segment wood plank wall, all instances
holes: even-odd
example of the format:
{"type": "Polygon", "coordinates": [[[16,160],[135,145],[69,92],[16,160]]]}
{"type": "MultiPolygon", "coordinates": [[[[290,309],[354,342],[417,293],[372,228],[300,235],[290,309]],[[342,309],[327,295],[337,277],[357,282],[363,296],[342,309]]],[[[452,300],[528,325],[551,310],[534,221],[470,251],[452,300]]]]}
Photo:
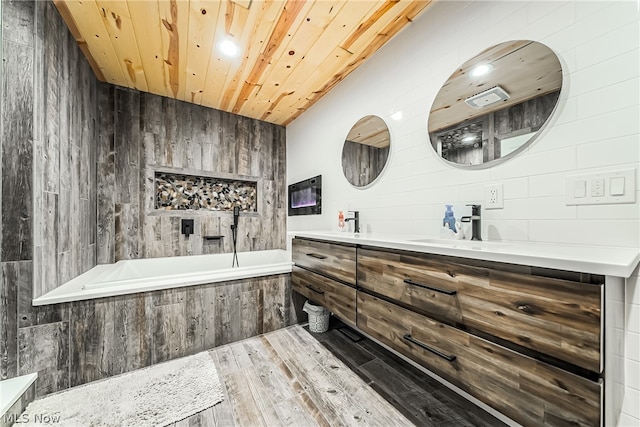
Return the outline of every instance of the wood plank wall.
{"type": "MultiPolygon", "coordinates": [[[[195,240],[184,241],[178,232],[179,220],[188,214],[155,215],[148,209],[152,202],[150,177],[157,166],[169,171],[258,177],[261,205],[257,214],[240,218],[239,250],[285,248],[285,128],[160,97],[113,88],[98,82],[52,3],[33,0],[3,1],[1,10],[3,67],[0,123],[2,180],[0,238],[0,380],[38,371],[37,396],[162,361],[185,355],[295,323],[296,312],[291,310],[289,274],[83,302],[33,307],[32,299],[101,262],[111,262],[117,259],[231,250],[229,237],[218,247],[209,248],[195,240]]],[[[228,234],[231,214],[195,213],[197,234],[228,234]]]]}
{"type": "Polygon", "coordinates": [[[18,329],[19,359],[18,374],[37,372],[36,397],[176,358],[194,354],[209,349],[297,323],[296,314],[291,302],[290,274],[271,276],[187,287],[54,305],[50,309],[58,314],[60,321],[35,327],[18,329]]]}
{"type": "MultiPolygon", "coordinates": [[[[30,300],[95,265],[95,214],[96,206],[95,178],[96,96],[99,84],[52,4],[38,1],[3,1],[2,8],[3,41],[1,46],[3,59],[2,88],[2,200],[0,308],[0,379],[12,378],[25,372],[25,360],[18,357],[19,351],[32,345],[44,354],[58,348],[47,344],[68,340],[68,331],[58,307],[33,308],[30,300]]],[[[64,370],[49,369],[63,376],[64,370]]]]}
{"type": "Polygon", "coordinates": [[[35,30],[37,35],[35,42],[34,92],[34,165],[33,196],[35,200],[34,221],[34,297],[40,296],[84,272],[96,265],[96,141],[99,129],[97,123],[97,93],[106,87],[97,81],[89,65],[79,50],[75,41],[57,15],[57,11],[50,2],[36,2],[35,30]]]}
{"type": "Polygon", "coordinates": [[[154,209],[155,186],[154,173],[159,170],[182,174],[258,180],[258,213],[241,214],[239,224],[238,251],[286,249],[286,220],[285,131],[284,127],[167,98],[111,86],[101,96],[99,104],[101,118],[106,122],[99,140],[98,165],[98,263],[111,263],[117,260],[208,253],[231,252],[231,212],[199,211],[163,211],[154,209]],[[187,238],[180,233],[180,223],[182,218],[195,219],[195,233],[187,238]],[[208,241],[203,238],[208,235],[223,235],[222,241],[208,241]]]}

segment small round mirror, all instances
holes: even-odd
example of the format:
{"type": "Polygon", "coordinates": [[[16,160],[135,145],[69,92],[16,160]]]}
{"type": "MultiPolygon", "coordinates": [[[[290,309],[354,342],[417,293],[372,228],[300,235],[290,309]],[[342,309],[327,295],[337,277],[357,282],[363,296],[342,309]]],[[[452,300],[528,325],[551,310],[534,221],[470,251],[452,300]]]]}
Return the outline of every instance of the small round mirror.
{"type": "Polygon", "coordinates": [[[483,168],[491,166],[501,160],[511,157],[524,150],[541,130],[555,109],[562,85],[562,70],[560,62],[553,51],[541,43],[525,40],[516,40],[502,43],[489,48],[466,62],[449,77],[436,96],[429,114],[428,131],[432,146],[443,159],[456,165],[483,168]]]}
{"type": "Polygon", "coordinates": [[[352,127],[345,140],[342,152],[342,166],[345,177],[351,184],[357,187],[364,187],[373,182],[381,173],[388,159],[390,147],[390,134],[387,125],[379,116],[369,115],[361,119],[352,127]]]}

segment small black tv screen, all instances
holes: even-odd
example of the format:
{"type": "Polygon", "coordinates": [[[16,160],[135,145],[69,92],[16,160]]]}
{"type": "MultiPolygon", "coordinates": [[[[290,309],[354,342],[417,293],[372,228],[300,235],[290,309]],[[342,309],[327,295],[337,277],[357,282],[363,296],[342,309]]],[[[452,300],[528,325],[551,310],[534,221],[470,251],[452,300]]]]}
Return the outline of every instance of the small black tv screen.
{"type": "Polygon", "coordinates": [[[289,216],[300,215],[310,215],[321,214],[321,206],[322,182],[321,175],[289,185],[288,188],[288,199],[289,203],[288,212],[289,216]]]}

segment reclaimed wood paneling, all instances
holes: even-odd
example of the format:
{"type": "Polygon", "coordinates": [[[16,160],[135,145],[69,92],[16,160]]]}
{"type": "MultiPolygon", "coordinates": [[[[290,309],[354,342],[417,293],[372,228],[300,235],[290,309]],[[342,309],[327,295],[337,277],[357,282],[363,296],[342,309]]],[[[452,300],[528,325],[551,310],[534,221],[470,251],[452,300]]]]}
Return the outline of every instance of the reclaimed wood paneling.
{"type": "MultiPolygon", "coordinates": [[[[32,207],[33,195],[32,190],[33,156],[33,47],[8,41],[2,41],[3,57],[2,90],[2,144],[1,148],[2,168],[2,230],[5,235],[1,243],[1,261],[32,260],[32,207]]],[[[16,13],[25,12],[22,6],[15,6],[16,13]]],[[[11,10],[2,10],[3,18],[11,14],[11,10]]],[[[20,16],[19,32],[23,28],[22,21],[24,17],[20,16]]],[[[33,16],[33,4],[27,10],[33,16]]],[[[11,35],[13,31],[5,31],[4,37],[11,35]]],[[[22,40],[24,36],[18,36],[22,40]]]]}
{"type": "Polygon", "coordinates": [[[114,90],[107,89],[98,92],[98,107],[100,132],[97,141],[97,186],[97,262],[101,264],[115,263],[115,194],[113,190],[115,186],[115,151],[114,90]]]}
{"type": "Polygon", "coordinates": [[[33,220],[34,248],[37,259],[34,281],[34,298],[39,296],[93,267],[96,263],[96,225],[97,198],[96,179],[98,98],[99,84],[84,57],[80,53],[74,38],[68,31],[54,6],[48,2],[34,2],[37,18],[35,22],[34,106],[33,115],[34,131],[33,152],[34,156],[33,193],[36,209],[33,220]]]}
{"type": "Polygon", "coordinates": [[[119,356],[119,363],[113,363],[113,369],[114,375],[147,366],[152,363],[152,341],[149,333],[151,329],[150,319],[147,315],[147,305],[151,296],[147,294],[137,294],[133,296],[125,296],[113,298],[113,352],[119,356]]]}
{"type": "Polygon", "coordinates": [[[43,203],[44,209],[41,213],[42,218],[42,225],[43,243],[41,248],[36,248],[42,255],[39,260],[39,263],[34,266],[40,273],[37,278],[42,281],[39,283],[34,283],[34,297],[41,295],[58,286],[58,273],[59,267],[57,259],[57,251],[58,221],[59,217],[58,210],[58,194],[44,191],[43,194],[43,203]]]}
{"type": "Polygon", "coordinates": [[[258,320],[262,325],[262,332],[258,333],[265,333],[273,331],[289,325],[291,317],[289,300],[290,290],[290,275],[280,275],[278,276],[270,276],[265,284],[261,297],[258,301],[258,309],[262,311],[263,318],[258,320]]]}
{"type": "Polygon", "coordinates": [[[34,17],[36,2],[26,1],[17,1],[4,1],[2,7],[2,19],[4,30],[2,36],[3,40],[26,46],[33,46],[34,17]]]}
{"type": "Polygon", "coordinates": [[[112,299],[98,299],[98,300],[74,302],[70,304],[70,334],[72,338],[69,351],[70,373],[70,386],[75,386],[107,377],[114,374],[114,359],[119,356],[114,353],[114,304],[112,299]]]}
{"type": "Polygon", "coordinates": [[[221,345],[285,327],[293,323],[286,308],[291,305],[289,275],[285,274],[198,286],[69,303],[69,340],[70,385],[74,386],[198,352],[221,345]]]}
{"type": "Polygon", "coordinates": [[[44,306],[32,306],[33,290],[33,267],[36,265],[34,261],[19,261],[21,262],[3,263],[3,275],[6,281],[15,283],[17,285],[18,299],[17,304],[18,328],[23,328],[32,326],[58,322],[68,320],[67,312],[63,304],[56,304],[44,306]]]}
{"type": "Polygon", "coordinates": [[[17,376],[17,340],[18,318],[18,291],[19,281],[12,265],[16,263],[1,263],[2,269],[0,276],[0,380],[11,378],[17,376]]]}
{"type": "Polygon", "coordinates": [[[260,121],[149,94],[144,94],[111,87],[107,99],[113,101],[113,111],[103,115],[106,122],[112,114],[113,124],[104,126],[108,134],[99,140],[98,166],[98,262],[111,262],[123,259],[196,254],[231,251],[231,213],[226,211],[156,211],[153,204],[155,191],[154,174],[156,170],[170,170],[174,173],[223,177],[229,179],[250,177],[258,181],[260,201],[257,212],[241,216],[237,250],[243,251],[285,248],[286,220],[285,134],[283,128],[260,121]],[[179,233],[181,218],[195,219],[195,233],[187,238],[179,233]],[[214,248],[203,237],[212,234],[225,236],[214,248]]]}
{"type": "Polygon", "coordinates": [[[18,329],[18,354],[19,364],[18,375],[22,375],[37,372],[38,376],[36,383],[36,396],[42,396],[69,387],[69,322],[58,322],[18,329]]]}

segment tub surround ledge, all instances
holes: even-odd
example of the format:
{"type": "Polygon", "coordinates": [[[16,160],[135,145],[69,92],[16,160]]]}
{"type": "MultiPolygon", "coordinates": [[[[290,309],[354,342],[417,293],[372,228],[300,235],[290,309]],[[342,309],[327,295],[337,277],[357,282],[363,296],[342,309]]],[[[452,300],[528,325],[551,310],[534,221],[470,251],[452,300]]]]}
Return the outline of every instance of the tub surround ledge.
{"type": "Polygon", "coordinates": [[[34,398],[34,384],[38,376],[37,372],[17,377],[0,381],[0,427],[11,426],[18,418],[25,408],[34,398]]]}
{"type": "Polygon", "coordinates": [[[630,277],[640,261],[640,250],[631,247],[599,246],[521,242],[476,241],[464,240],[448,240],[425,236],[411,236],[396,234],[332,232],[328,231],[301,231],[288,233],[293,236],[367,246],[441,255],[539,267],[625,278],[630,277]]]}
{"type": "Polygon", "coordinates": [[[242,252],[237,253],[242,267],[231,268],[231,254],[197,255],[185,257],[169,257],[133,260],[123,260],[116,263],[99,265],[40,297],[33,299],[32,305],[39,306],[145,292],[205,284],[231,281],[256,277],[290,273],[292,269],[291,255],[285,250],[270,250],[268,251],[242,252]],[[208,270],[193,272],[192,268],[185,268],[181,271],[181,260],[189,259],[190,264],[199,263],[204,266],[211,261],[212,257],[228,259],[229,268],[208,270]],[[144,276],[144,264],[165,265],[174,262],[175,270],[166,275],[158,274],[157,268],[151,267],[153,275],[147,277],[123,278],[122,270],[134,270],[136,275],[144,276]],[[252,256],[251,262],[245,264],[244,260],[252,256]]]}

